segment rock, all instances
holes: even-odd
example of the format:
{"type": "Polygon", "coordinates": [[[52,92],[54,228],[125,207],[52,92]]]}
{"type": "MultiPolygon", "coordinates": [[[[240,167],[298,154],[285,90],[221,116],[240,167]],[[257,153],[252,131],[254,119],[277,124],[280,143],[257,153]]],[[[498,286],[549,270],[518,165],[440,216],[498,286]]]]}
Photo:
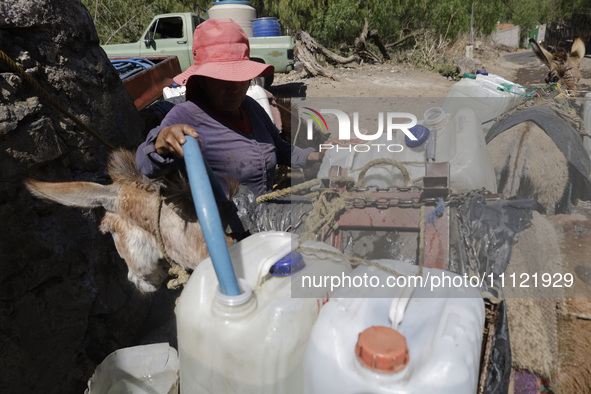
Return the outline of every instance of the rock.
{"type": "MultiPolygon", "coordinates": [[[[102,212],[70,208],[33,198],[21,183],[27,177],[50,181],[86,180],[108,182],[105,167],[109,149],[68,119],[36,91],[4,61],[0,60],[0,166],[2,170],[0,174],[0,352],[0,385],[3,393],[82,393],[96,365],[117,348],[132,346],[138,341],[138,333],[148,331],[143,325],[150,312],[154,298],[141,297],[127,280],[127,268],[116,252],[111,237],[99,234],[98,225],[102,212]]],[[[49,95],[113,145],[134,149],[142,140],[143,123],[123,85],[100,47],[93,23],[88,12],[79,0],[9,0],[0,2],[0,48],[47,91],[49,95]]]]}
{"type": "Polygon", "coordinates": [[[470,73],[475,74],[476,72],[482,65],[481,61],[477,59],[464,58],[458,62],[457,67],[457,68],[459,75],[463,75],[465,73],[470,73]]]}

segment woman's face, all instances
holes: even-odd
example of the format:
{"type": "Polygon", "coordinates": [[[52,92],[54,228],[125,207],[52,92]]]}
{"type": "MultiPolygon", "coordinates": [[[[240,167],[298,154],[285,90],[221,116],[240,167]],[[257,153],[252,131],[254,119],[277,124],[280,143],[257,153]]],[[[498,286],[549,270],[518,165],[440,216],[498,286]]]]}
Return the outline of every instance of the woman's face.
{"type": "Polygon", "coordinates": [[[245,99],[247,91],[250,85],[250,80],[246,81],[232,82],[234,81],[225,81],[206,77],[201,80],[201,87],[205,90],[206,94],[210,101],[210,104],[219,110],[226,113],[236,114],[240,106],[245,99]]]}

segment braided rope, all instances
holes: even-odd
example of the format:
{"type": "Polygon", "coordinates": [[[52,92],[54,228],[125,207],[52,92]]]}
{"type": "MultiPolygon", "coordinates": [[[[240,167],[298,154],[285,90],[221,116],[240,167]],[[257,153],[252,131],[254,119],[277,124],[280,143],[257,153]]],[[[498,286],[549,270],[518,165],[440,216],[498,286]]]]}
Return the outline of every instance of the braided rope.
{"type": "Polygon", "coordinates": [[[351,171],[352,172],[360,171],[356,185],[363,186],[365,181],[365,176],[369,169],[375,166],[382,165],[391,165],[399,169],[402,173],[404,181],[405,188],[410,180],[410,176],[408,171],[402,162],[397,161],[393,159],[385,158],[377,159],[371,161],[362,167],[351,171]]]}
{"type": "Polygon", "coordinates": [[[307,231],[300,235],[303,239],[315,239],[317,234],[326,228],[335,224],[337,215],[345,209],[346,209],[346,197],[341,193],[333,189],[329,189],[322,192],[319,196],[305,222],[307,231]]]}
{"type": "Polygon", "coordinates": [[[307,190],[314,186],[320,184],[320,179],[313,179],[302,183],[288,188],[282,189],[260,196],[256,199],[256,203],[259,204],[266,201],[279,198],[292,193],[297,193],[301,191],[307,190]]]}

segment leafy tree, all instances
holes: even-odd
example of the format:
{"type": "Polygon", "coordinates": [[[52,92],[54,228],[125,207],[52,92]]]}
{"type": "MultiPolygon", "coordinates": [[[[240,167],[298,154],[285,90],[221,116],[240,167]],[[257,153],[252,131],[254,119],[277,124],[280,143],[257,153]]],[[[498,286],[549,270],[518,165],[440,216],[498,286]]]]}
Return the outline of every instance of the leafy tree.
{"type": "Polygon", "coordinates": [[[325,10],[319,10],[309,27],[311,35],[321,42],[327,42],[335,45],[341,43],[351,43],[359,36],[364,24],[364,10],[360,8],[358,0],[336,0],[331,2],[325,10]]]}
{"type": "Polygon", "coordinates": [[[544,21],[549,13],[551,1],[545,0],[501,0],[502,8],[501,21],[511,23],[520,27],[520,38],[522,42],[528,37],[530,33],[536,26],[544,21]]]}
{"type": "Polygon", "coordinates": [[[199,0],[195,1],[185,0],[153,0],[149,1],[141,0],[81,0],[89,11],[94,21],[101,44],[128,42],[133,42],[138,40],[141,34],[155,14],[173,12],[198,12],[198,6],[202,10],[207,9],[212,4],[212,0],[199,0]]]}
{"type": "MultiPolygon", "coordinates": [[[[524,38],[537,24],[557,20],[571,20],[573,14],[591,11],[590,0],[250,0],[259,17],[266,16],[277,17],[288,35],[302,29],[310,32],[319,42],[328,47],[336,48],[343,44],[351,45],[360,34],[367,18],[370,29],[377,29],[383,42],[387,43],[396,41],[412,32],[427,32],[440,41],[453,40],[460,34],[469,31],[471,16],[475,35],[488,34],[494,30],[498,21],[519,24],[524,38]]],[[[212,0],[81,0],[93,17],[101,43],[135,42],[156,13],[196,11],[201,8],[202,14],[213,4],[212,0]]]]}
{"type": "Polygon", "coordinates": [[[314,0],[251,0],[252,5],[257,11],[258,17],[277,17],[280,21],[284,29],[290,32],[295,32],[299,30],[308,30],[309,24],[317,12],[323,10],[326,5],[322,0],[318,1],[314,0]]]}

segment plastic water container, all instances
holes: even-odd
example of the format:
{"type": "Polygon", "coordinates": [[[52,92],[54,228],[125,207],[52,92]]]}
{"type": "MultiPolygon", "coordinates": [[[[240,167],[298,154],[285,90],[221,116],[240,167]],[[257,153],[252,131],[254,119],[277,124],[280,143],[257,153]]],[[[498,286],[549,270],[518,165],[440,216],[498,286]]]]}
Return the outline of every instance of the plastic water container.
{"type": "Polygon", "coordinates": [[[214,2],[211,8],[208,9],[207,13],[209,19],[218,19],[229,18],[233,20],[242,27],[242,28],[249,37],[253,37],[253,25],[252,21],[256,18],[257,14],[255,9],[252,5],[250,1],[238,0],[223,0],[214,2]]]}
{"type": "MultiPolygon", "coordinates": [[[[336,393],[405,393],[472,394],[477,392],[481,347],[485,313],[484,302],[475,288],[451,286],[433,289],[418,287],[411,293],[408,288],[387,288],[388,298],[370,298],[376,296],[375,288],[362,287],[336,290],[330,301],[324,306],[312,331],[305,357],[305,393],[313,394],[336,393]]],[[[351,273],[357,277],[379,277],[382,284],[389,275],[375,267],[360,266],[351,273]]],[[[417,275],[418,267],[393,260],[379,262],[405,275],[417,275]]],[[[453,278],[458,276],[450,272],[434,269],[424,269],[423,276],[446,274],[453,278]]]]}
{"type": "Polygon", "coordinates": [[[167,343],[159,343],[157,344],[145,345],[120,349],[107,356],[102,363],[97,366],[93,375],[89,380],[85,394],[142,394],[149,393],[178,394],[179,361],[176,350],[167,343]]]}
{"type": "Polygon", "coordinates": [[[271,17],[256,18],[252,23],[253,33],[254,37],[264,37],[281,36],[281,27],[280,23],[277,18],[271,17]]]}
{"type": "Polygon", "coordinates": [[[182,86],[175,84],[173,84],[177,86],[165,87],[163,89],[163,98],[166,100],[175,97],[183,97],[183,99],[186,95],[186,86],[182,86]]]}
{"type": "Polygon", "coordinates": [[[177,324],[180,365],[180,379],[181,393],[253,393],[262,394],[301,393],[303,389],[303,359],[310,332],[320,310],[329,295],[323,290],[311,289],[306,298],[292,298],[292,281],[312,273],[316,275],[351,272],[349,266],[330,260],[331,247],[321,244],[328,253],[302,254],[302,259],[298,260],[298,255],[290,253],[299,244],[294,234],[278,232],[263,232],[254,234],[229,248],[230,256],[244,294],[252,293],[244,304],[232,306],[230,299],[220,293],[211,259],[206,259],[197,266],[181,295],[177,308],[177,324]],[[291,264],[293,274],[289,275],[285,272],[291,264]],[[284,259],[288,254],[291,259],[284,259]]]}
{"type": "MultiPolygon", "coordinates": [[[[591,135],[591,93],[585,93],[585,97],[583,117],[584,123],[587,133],[591,135]]],[[[583,137],[583,145],[589,156],[591,157],[591,138],[587,137],[583,137]]]]}
{"type": "MultiPolygon", "coordinates": [[[[425,112],[422,125],[429,129],[429,137],[417,145],[400,130],[396,130],[392,141],[387,141],[385,133],[380,140],[368,141],[371,145],[383,144],[378,151],[375,146],[369,151],[355,147],[346,148],[340,147],[328,150],[319,169],[318,177],[328,177],[331,166],[339,165],[351,176],[357,180],[359,172],[357,170],[374,160],[385,158],[396,160],[404,165],[410,176],[410,185],[420,185],[425,174],[425,164],[429,147],[434,147],[434,162],[450,162],[450,188],[456,192],[464,192],[484,187],[492,193],[496,193],[496,180],[492,163],[486,145],[480,120],[471,108],[463,108],[452,114],[444,112],[441,107],[432,107],[425,112]],[[389,151],[387,147],[392,147],[389,151]]],[[[374,185],[380,187],[404,187],[404,177],[399,169],[391,166],[379,166],[368,169],[365,179],[365,186],[374,185]]]]}
{"type": "Polygon", "coordinates": [[[252,85],[248,88],[247,95],[253,98],[261,105],[272,121],[274,120],[269,101],[268,97],[265,90],[260,86],[256,85],[252,85]]]}
{"type": "Polygon", "coordinates": [[[451,87],[442,106],[446,112],[454,113],[462,108],[470,108],[475,111],[481,122],[486,122],[483,126],[483,131],[486,133],[493,125],[495,121],[487,122],[506,112],[520,103],[523,100],[526,90],[500,76],[492,74],[485,75],[481,74],[469,77],[465,77],[451,87]]]}

